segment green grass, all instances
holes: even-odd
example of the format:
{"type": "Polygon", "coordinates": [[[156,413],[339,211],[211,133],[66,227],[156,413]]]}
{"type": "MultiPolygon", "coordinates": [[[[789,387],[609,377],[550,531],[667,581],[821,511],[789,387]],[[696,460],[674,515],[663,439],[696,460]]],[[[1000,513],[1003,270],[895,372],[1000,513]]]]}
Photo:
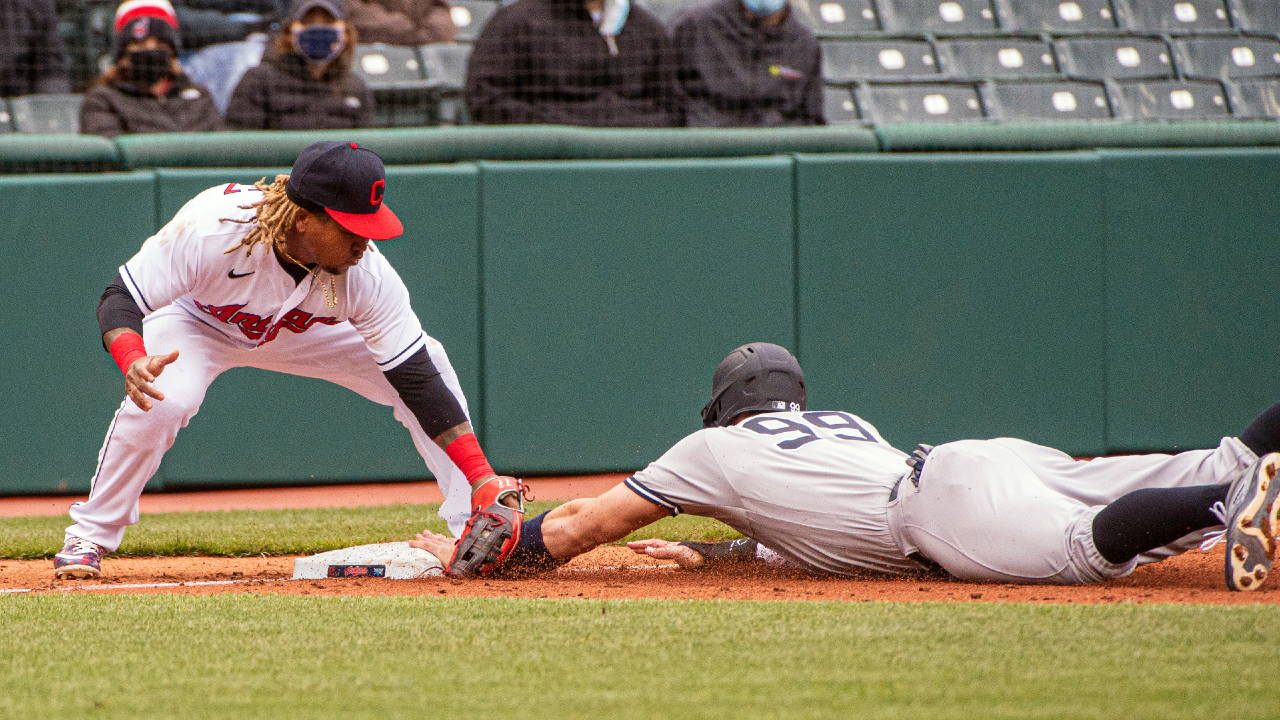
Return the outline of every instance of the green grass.
{"type": "Polygon", "coordinates": [[[0,717],[366,718],[726,718],[1138,718],[1275,717],[1280,708],[1273,671],[1280,616],[1270,606],[1058,606],[975,604],[493,600],[227,595],[205,596],[0,596],[0,717]]]}
{"type": "MultiPolygon", "coordinates": [[[[361,544],[411,539],[415,533],[425,528],[445,533],[445,523],[437,516],[438,505],[426,504],[340,509],[320,509],[146,514],[128,531],[117,555],[138,556],[202,555],[225,556],[308,554],[361,544]]],[[[71,523],[67,516],[0,519],[0,558],[51,558],[61,547],[64,529],[71,523]]],[[[652,524],[626,540],[654,537],[677,540],[698,539],[722,540],[741,536],[717,521],[681,515],[652,524]]],[[[560,503],[531,501],[526,507],[530,517],[560,503]]]]}

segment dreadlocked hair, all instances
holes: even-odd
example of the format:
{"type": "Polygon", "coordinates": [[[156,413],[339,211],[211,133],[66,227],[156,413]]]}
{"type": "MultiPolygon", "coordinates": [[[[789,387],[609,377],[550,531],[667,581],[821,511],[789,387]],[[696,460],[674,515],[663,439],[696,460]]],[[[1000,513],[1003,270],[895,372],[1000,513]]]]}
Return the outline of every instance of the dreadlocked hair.
{"type": "Polygon", "coordinates": [[[239,207],[243,209],[256,208],[256,213],[254,219],[242,220],[227,218],[222,220],[242,224],[257,223],[241,241],[240,244],[227,250],[228,254],[242,247],[246,248],[246,256],[251,255],[255,245],[260,243],[268,247],[273,247],[285,240],[287,230],[292,227],[301,208],[289,199],[285,191],[285,186],[290,176],[285,174],[276,175],[274,183],[267,184],[265,176],[253,185],[264,194],[259,202],[239,207]]]}

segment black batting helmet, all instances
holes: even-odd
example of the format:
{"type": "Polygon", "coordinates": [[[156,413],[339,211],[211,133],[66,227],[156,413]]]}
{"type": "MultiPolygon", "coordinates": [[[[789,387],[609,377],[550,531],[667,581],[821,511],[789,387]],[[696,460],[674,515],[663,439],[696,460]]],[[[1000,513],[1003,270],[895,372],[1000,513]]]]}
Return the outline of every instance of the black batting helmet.
{"type": "Polygon", "coordinates": [[[806,409],[806,390],[802,370],[794,356],[783,347],[768,343],[750,343],[734,350],[718,365],[713,378],[712,397],[701,413],[705,427],[729,426],[740,413],[754,411],[793,411],[806,409]]]}

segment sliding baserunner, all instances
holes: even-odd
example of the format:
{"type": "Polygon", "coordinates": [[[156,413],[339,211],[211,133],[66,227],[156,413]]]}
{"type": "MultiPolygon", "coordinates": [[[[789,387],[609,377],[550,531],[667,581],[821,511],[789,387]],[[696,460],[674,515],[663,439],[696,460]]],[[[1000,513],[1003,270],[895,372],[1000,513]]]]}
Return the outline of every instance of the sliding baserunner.
{"type": "MultiPolygon", "coordinates": [[[[1280,403],[1267,411],[1238,437],[1225,437],[1216,449],[1076,461],[1060,451],[1015,439],[967,440],[919,448],[912,456],[890,446],[870,423],[848,412],[808,410],[801,366],[785,348],[757,342],[732,351],[715,371],[711,400],[701,412],[705,428],[683,439],[655,462],[598,498],[573,501],[525,522],[520,542],[507,562],[514,567],[551,568],[668,515],[687,513],[716,518],[748,537],[748,542],[704,544],[651,541],[631,544],[634,550],[692,565],[734,558],[776,557],[811,571],[847,574],[868,570],[890,573],[916,573],[940,569],[959,579],[1019,583],[1087,584],[1127,576],[1139,562],[1152,562],[1225,537],[1228,544],[1225,579],[1232,590],[1254,590],[1264,581],[1274,559],[1280,492],[1280,403]]],[[[414,543],[446,559],[452,554],[453,540],[424,531],[414,543]]]]}

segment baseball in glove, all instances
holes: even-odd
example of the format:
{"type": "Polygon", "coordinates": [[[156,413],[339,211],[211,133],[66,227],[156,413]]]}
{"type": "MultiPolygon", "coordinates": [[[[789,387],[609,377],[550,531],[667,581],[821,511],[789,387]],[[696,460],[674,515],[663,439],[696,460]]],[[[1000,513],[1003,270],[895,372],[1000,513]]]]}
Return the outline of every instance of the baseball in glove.
{"type": "Polygon", "coordinates": [[[519,542],[524,510],[522,499],[524,489],[518,478],[495,476],[473,491],[471,499],[472,514],[449,562],[448,575],[455,577],[490,573],[506,559],[519,542]],[[503,503],[507,499],[514,499],[514,507],[503,503]]]}

